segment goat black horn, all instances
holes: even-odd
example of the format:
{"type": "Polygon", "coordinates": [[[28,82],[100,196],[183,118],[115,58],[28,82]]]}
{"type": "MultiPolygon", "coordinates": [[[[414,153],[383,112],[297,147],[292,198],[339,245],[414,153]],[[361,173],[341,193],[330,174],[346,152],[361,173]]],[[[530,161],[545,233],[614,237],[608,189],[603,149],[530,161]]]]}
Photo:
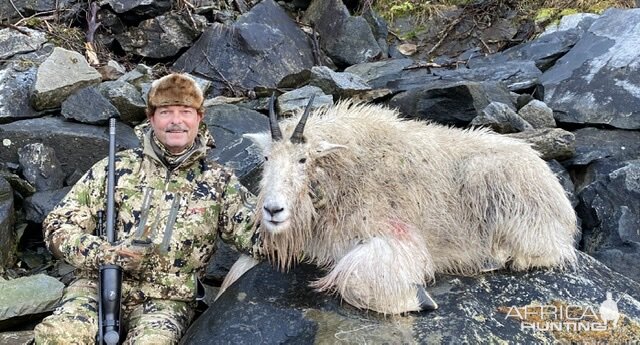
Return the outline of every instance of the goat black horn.
{"type": "Polygon", "coordinates": [[[272,94],[269,101],[269,123],[273,142],[274,141],[282,140],[283,136],[277,121],[277,117],[275,113],[275,93],[272,94]]]}
{"type": "Polygon", "coordinates": [[[304,142],[303,134],[304,128],[310,112],[311,106],[314,100],[315,96],[316,95],[312,95],[305,109],[303,114],[300,119],[290,139],[292,143],[300,143],[304,142]]]}

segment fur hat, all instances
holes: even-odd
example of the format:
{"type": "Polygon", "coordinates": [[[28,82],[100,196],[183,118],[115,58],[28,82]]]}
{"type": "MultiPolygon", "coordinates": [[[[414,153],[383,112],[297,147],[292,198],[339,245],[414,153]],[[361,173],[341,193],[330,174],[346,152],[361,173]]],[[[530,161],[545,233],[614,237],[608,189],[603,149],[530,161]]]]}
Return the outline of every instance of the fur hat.
{"type": "Polygon", "coordinates": [[[193,78],[185,74],[173,73],[154,81],[148,94],[147,111],[147,115],[150,116],[154,113],[156,108],[161,106],[178,105],[193,107],[200,113],[204,113],[203,101],[204,99],[202,91],[193,78]]]}

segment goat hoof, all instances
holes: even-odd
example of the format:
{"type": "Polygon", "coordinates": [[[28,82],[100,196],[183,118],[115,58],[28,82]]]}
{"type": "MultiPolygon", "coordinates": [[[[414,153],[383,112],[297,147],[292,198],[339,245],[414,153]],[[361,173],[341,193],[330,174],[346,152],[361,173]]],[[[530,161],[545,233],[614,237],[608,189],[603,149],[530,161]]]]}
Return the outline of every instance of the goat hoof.
{"type": "Polygon", "coordinates": [[[438,309],[438,305],[437,304],[433,299],[427,292],[425,288],[422,286],[417,286],[417,296],[419,304],[420,310],[421,311],[430,311],[438,309]]]}

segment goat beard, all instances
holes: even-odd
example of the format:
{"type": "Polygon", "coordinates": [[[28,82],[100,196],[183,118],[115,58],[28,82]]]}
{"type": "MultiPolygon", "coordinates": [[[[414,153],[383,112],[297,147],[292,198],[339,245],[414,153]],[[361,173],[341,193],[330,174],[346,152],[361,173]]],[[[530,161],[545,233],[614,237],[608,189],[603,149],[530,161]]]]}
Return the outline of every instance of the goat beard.
{"type": "MultiPolygon", "coordinates": [[[[310,197],[304,197],[296,200],[292,207],[292,216],[288,230],[275,234],[262,230],[260,232],[262,248],[268,260],[282,271],[287,271],[297,263],[304,261],[305,257],[305,248],[307,248],[313,236],[314,226],[314,221],[317,217],[317,212],[310,197]]],[[[257,209],[261,210],[264,201],[264,197],[261,192],[258,198],[258,205],[257,209]]],[[[256,218],[257,223],[262,221],[262,213],[260,212],[256,218]]]]}

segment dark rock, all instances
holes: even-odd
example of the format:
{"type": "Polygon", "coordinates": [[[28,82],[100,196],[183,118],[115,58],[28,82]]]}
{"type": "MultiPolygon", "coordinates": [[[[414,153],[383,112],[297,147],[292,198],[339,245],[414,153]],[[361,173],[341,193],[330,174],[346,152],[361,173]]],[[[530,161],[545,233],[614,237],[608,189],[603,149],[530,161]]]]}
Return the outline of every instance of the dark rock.
{"type": "Polygon", "coordinates": [[[10,22],[14,22],[22,18],[33,15],[45,12],[58,12],[60,15],[59,20],[62,22],[67,22],[67,20],[75,17],[80,9],[77,5],[83,2],[76,0],[14,0],[10,1],[0,1],[0,18],[6,19],[10,22]]]}
{"type": "Polygon", "coordinates": [[[16,54],[24,53],[34,51],[40,48],[40,46],[46,42],[46,36],[44,32],[39,31],[24,27],[20,27],[21,30],[28,33],[28,35],[11,28],[7,28],[0,30],[0,60],[4,60],[16,54]]]}
{"type": "Polygon", "coordinates": [[[558,179],[563,187],[574,209],[578,203],[578,200],[575,191],[575,187],[571,178],[570,174],[567,169],[562,166],[557,160],[550,160],[546,162],[558,179]]]}
{"type": "Polygon", "coordinates": [[[576,139],[576,152],[574,157],[565,163],[565,166],[584,166],[590,163],[607,157],[614,158],[619,161],[640,158],[640,132],[627,131],[621,130],[607,130],[592,128],[583,128],[573,132],[576,139]]]}
{"type": "Polygon", "coordinates": [[[507,62],[494,66],[483,66],[471,69],[461,68],[453,70],[442,68],[431,68],[414,62],[410,59],[393,59],[383,61],[360,64],[346,68],[345,71],[361,76],[373,89],[387,88],[395,92],[403,91],[439,83],[451,83],[457,81],[475,81],[479,82],[486,81],[503,82],[509,90],[514,91],[526,90],[538,85],[538,79],[542,73],[532,61],[507,62]]]}
{"type": "Polygon", "coordinates": [[[6,73],[0,73],[0,124],[26,118],[39,117],[41,113],[32,108],[30,102],[30,89],[35,81],[37,69],[33,67],[21,72],[8,68],[2,71],[6,73]]]}
{"type": "Polygon", "coordinates": [[[313,27],[320,36],[320,45],[337,65],[345,67],[360,63],[372,61],[382,56],[382,52],[366,19],[362,17],[354,17],[350,15],[348,10],[341,0],[314,0],[305,13],[303,21],[313,27]]]}
{"type": "Polygon", "coordinates": [[[88,87],[80,90],[68,97],[62,104],[61,113],[65,118],[75,120],[82,123],[101,125],[107,124],[110,117],[119,117],[120,115],[117,109],[98,91],[96,87],[88,87]]]}
{"type": "MultiPolygon", "coordinates": [[[[347,343],[415,343],[419,344],[442,343],[483,343],[490,339],[498,343],[543,343],[568,342],[577,334],[582,341],[596,341],[602,333],[598,332],[589,333],[534,331],[526,326],[538,320],[530,316],[524,322],[517,317],[518,312],[541,312],[540,306],[558,305],[596,314],[610,291],[615,299],[621,317],[615,331],[621,342],[637,339],[640,335],[637,324],[640,320],[640,284],[612,271],[602,264],[581,252],[576,271],[536,270],[521,272],[498,271],[471,277],[443,275],[436,278],[437,282],[428,289],[441,308],[434,311],[412,314],[405,316],[385,316],[369,311],[357,310],[329,295],[316,293],[307,284],[322,274],[310,265],[300,265],[286,274],[276,272],[265,262],[248,272],[235,283],[191,326],[182,340],[182,344],[225,344],[229,343],[302,344],[333,343],[337,341],[347,343]]],[[[572,321],[558,314],[542,316],[541,325],[554,321],[554,315],[567,323],[572,321]]],[[[599,321],[584,318],[585,324],[599,321]]],[[[614,325],[607,324],[610,333],[614,325]]]]}
{"type": "Polygon", "coordinates": [[[135,86],[123,81],[118,80],[114,81],[109,81],[101,83],[97,88],[100,93],[109,100],[112,105],[116,108],[120,115],[120,119],[125,123],[132,125],[136,125],[146,119],[146,115],[145,111],[146,107],[146,103],[142,97],[141,93],[135,86]]]}
{"type": "Polygon", "coordinates": [[[207,284],[211,284],[219,286],[221,285],[230,268],[240,256],[239,252],[232,248],[232,246],[218,239],[216,246],[216,250],[208,265],[207,266],[204,281],[207,284]]]}
{"type": "Polygon", "coordinates": [[[324,66],[314,66],[311,70],[311,76],[310,85],[316,86],[322,89],[324,93],[341,97],[350,97],[361,92],[369,91],[371,88],[363,79],[356,75],[346,72],[335,72],[324,66]]]}
{"type": "Polygon", "coordinates": [[[14,211],[14,206],[13,191],[9,182],[0,176],[0,269],[11,267],[14,263],[15,257],[15,251],[16,241],[14,229],[15,220],[14,211]]]}
{"type": "Polygon", "coordinates": [[[389,101],[389,105],[398,109],[404,117],[431,120],[444,124],[449,124],[459,126],[466,126],[492,102],[500,102],[513,107],[509,92],[504,86],[490,82],[443,82],[428,84],[419,88],[414,88],[396,95],[389,101]]]}
{"type": "Polygon", "coordinates": [[[70,191],[71,187],[65,187],[57,190],[49,190],[41,192],[37,192],[24,200],[24,207],[26,220],[37,224],[41,224],[45,218],[64,197],[70,191]]]}
{"type": "Polygon", "coordinates": [[[193,42],[199,35],[206,21],[202,16],[195,16],[198,20],[195,24],[186,11],[181,14],[176,12],[173,12],[143,21],[136,27],[131,28],[120,34],[116,35],[116,39],[124,50],[141,56],[159,59],[173,57],[182,49],[191,46],[193,42]]]}
{"type": "Polygon", "coordinates": [[[386,23],[382,17],[375,12],[371,6],[366,6],[362,14],[363,17],[367,22],[371,28],[372,33],[376,40],[379,46],[382,53],[382,57],[387,57],[389,49],[387,41],[388,33],[388,28],[386,23]]]}
{"type": "Polygon", "coordinates": [[[534,61],[537,68],[544,71],[551,67],[555,62],[558,59],[568,52],[576,43],[580,36],[576,30],[569,31],[560,31],[549,34],[523,44],[520,44],[498,53],[483,57],[471,59],[468,64],[472,69],[481,66],[494,66],[511,61],[534,61]]]}
{"type": "Polygon", "coordinates": [[[225,165],[232,167],[242,183],[253,191],[257,192],[258,182],[252,172],[262,161],[262,156],[259,151],[249,139],[244,139],[241,135],[247,133],[264,132],[269,130],[267,117],[256,111],[232,105],[225,104],[208,107],[204,120],[216,142],[216,148],[210,151],[209,157],[225,165]]]}
{"type": "MultiPolygon", "coordinates": [[[[85,172],[97,161],[107,156],[108,152],[108,128],[70,122],[58,117],[54,118],[47,117],[13,122],[8,124],[0,125],[0,136],[2,140],[2,150],[0,150],[0,161],[7,162],[18,162],[18,149],[30,143],[41,143],[54,149],[56,155],[60,161],[65,176],[77,170],[85,172]]],[[[132,129],[118,122],[116,129],[117,145],[118,149],[137,147],[139,142],[132,129]]]]}
{"type": "Polygon", "coordinates": [[[333,98],[330,94],[328,95],[324,94],[320,88],[315,86],[307,85],[307,86],[282,94],[277,99],[277,104],[278,114],[281,116],[290,116],[302,113],[306,107],[312,95],[315,95],[314,101],[311,107],[312,111],[324,106],[333,105],[333,98]]]}
{"type": "Polygon", "coordinates": [[[640,9],[610,9],[598,18],[589,28],[575,46],[540,78],[546,90],[545,101],[554,110],[556,121],[567,123],[588,124],[604,124],[623,129],[640,129],[640,90],[637,86],[640,82],[640,67],[634,61],[640,60],[640,53],[637,48],[637,33],[631,24],[640,21],[640,9]]]}
{"type": "Polygon", "coordinates": [[[213,81],[211,94],[218,95],[227,90],[233,93],[241,93],[257,86],[273,87],[285,76],[313,66],[314,62],[310,41],[306,35],[278,4],[271,0],[264,0],[238,19],[234,25],[228,26],[215,23],[206,30],[191,48],[184,53],[174,64],[175,69],[201,76],[213,81]]]}
{"type": "Polygon", "coordinates": [[[638,264],[640,260],[640,215],[638,211],[640,207],[640,159],[618,161],[612,158],[608,158],[592,163],[588,168],[591,182],[585,185],[579,191],[578,197],[580,202],[577,208],[577,212],[583,222],[583,230],[582,243],[583,249],[604,263],[612,269],[628,277],[640,282],[640,268],[638,264]]]}
{"type": "Polygon", "coordinates": [[[22,174],[31,185],[35,186],[37,191],[44,191],[62,188],[65,177],[61,165],[52,148],[39,143],[32,143],[26,145],[18,150],[18,157],[22,170],[22,174]]]}
{"type": "Polygon", "coordinates": [[[141,17],[151,17],[160,15],[170,9],[172,4],[170,0],[105,0],[115,12],[120,14],[129,12],[129,13],[132,18],[141,17]]]}
{"type": "Polygon", "coordinates": [[[470,123],[470,125],[477,126],[488,126],[496,132],[499,133],[513,133],[533,129],[531,125],[517,114],[512,107],[500,102],[492,102],[480,112],[482,113],[474,118],[470,123]]]}

